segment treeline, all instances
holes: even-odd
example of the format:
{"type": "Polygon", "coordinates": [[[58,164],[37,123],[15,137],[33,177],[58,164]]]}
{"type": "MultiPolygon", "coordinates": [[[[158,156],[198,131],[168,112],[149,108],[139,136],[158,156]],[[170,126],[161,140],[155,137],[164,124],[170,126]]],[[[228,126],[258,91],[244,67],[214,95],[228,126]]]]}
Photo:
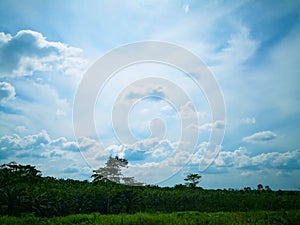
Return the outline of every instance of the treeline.
{"type": "Polygon", "coordinates": [[[0,172],[0,215],[19,216],[25,214],[33,214],[40,217],[65,216],[71,214],[88,213],[97,212],[103,214],[136,213],[137,212],[166,212],[189,211],[211,212],[220,211],[242,211],[265,210],[287,210],[300,209],[300,193],[297,191],[273,191],[269,189],[253,190],[246,189],[240,190],[205,190],[201,188],[182,185],[176,185],[175,187],[141,186],[128,186],[112,182],[108,180],[100,180],[96,182],[82,181],[67,179],[58,179],[51,177],[42,177],[41,172],[31,165],[21,165],[14,163],[1,165],[0,172]]]}

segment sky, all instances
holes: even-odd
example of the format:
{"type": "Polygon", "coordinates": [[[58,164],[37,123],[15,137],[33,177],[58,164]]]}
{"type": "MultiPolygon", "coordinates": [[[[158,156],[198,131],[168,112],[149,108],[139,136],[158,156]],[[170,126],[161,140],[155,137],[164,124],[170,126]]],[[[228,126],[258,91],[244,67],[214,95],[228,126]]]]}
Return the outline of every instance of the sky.
{"type": "MultiPolygon", "coordinates": [[[[35,165],[46,176],[89,180],[93,170],[102,166],[110,155],[124,157],[129,160],[129,168],[123,171],[125,175],[133,176],[139,181],[146,183],[172,186],[183,182],[188,173],[200,173],[202,177],[199,185],[207,189],[249,187],[256,188],[257,184],[269,185],[272,189],[300,189],[300,87],[300,3],[296,1],[154,1],[65,1],[47,0],[43,1],[29,0],[22,2],[9,0],[0,2],[0,164],[12,162],[35,165]],[[82,80],[95,62],[109,52],[127,44],[149,40],[161,41],[179,46],[195,54],[206,65],[221,91],[226,110],[225,120],[214,120],[211,106],[204,91],[183,71],[167,64],[146,62],[119,69],[99,90],[93,111],[93,121],[97,132],[97,136],[75,135],[73,116],[75,97],[82,80]],[[212,130],[225,130],[225,135],[209,166],[199,172],[199,163],[207,158],[212,130]],[[179,143],[183,136],[188,143],[179,143]]],[[[87,108],[81,107],[80,112],[84,116],[87,108]]]]}

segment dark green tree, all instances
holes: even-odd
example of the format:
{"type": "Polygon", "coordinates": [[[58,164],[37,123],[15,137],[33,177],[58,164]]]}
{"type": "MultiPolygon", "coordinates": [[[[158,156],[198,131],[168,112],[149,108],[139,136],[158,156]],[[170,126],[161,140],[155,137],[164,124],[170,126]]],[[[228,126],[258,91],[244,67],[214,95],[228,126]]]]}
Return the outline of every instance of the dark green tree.
{"type": "Polygon", "coordinates": [[[200,181],[200,180],[202,176],[198,174],[194,173],[196,174],[191,174],[187,175],[187,177],[183,180],[187,181],[186,184],[186,186],[193,188],[195,188],[200,181]]]}
{"type": "Polygon", "coordinates": [[[271,191],[272,190],[269,185],[266,185],[265,188],[266,191],[271,191]]]}
{"type": "Polygon", "coordinates": [[[257,190],[263,190],[263,185],[262,184],[258,184],[257,186],[257,190]]]}
{"type": "Polygon", "coordinates": [[[141,203],[141,199],[140,194],[133,190],[125,189],[126,190],[122,190],[121,195],[119,198],[119,202],[123,205],[124,205],[125,209],[124,209],[126,213],[132,213],[135,207],[137,209],[141,203]]]}
{"type": "Polygon", "coordinates": [[[15,216],[19,215],[22,205],[22,200],[21,193],[14,187],[6,187],[0,189],[0,199],[1,211],[5,214],[9,216],[15,216]]]}

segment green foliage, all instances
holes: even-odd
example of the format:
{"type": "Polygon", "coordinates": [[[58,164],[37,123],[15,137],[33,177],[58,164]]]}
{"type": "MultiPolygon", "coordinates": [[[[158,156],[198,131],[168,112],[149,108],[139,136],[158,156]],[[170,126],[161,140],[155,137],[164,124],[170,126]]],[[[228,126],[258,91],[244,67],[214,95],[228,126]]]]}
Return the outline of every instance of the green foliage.
{"type": "Polygon", "coordinates": [[[126,184],[127,185],[137,186],[141,186],[144,184],[139,182],[138,182],[133,178],[135,177],[126,177],[122,174],[122,170],[123,168],[127,168],[128,162],[126,159],[120,158],[117,156],[114,157],[110,156],[107,161],[105,165],[105,167],[101,167],[97,170],[93,170],[94,174],[91,176],[93,179],[93,183],[103,182],[105,183],[109,183],[113,182],[126,184]]]}
{"type": "Polygon", "coordinates": [[[189,174],[184,180],[188,182],[186,184],[188,187],[195,188],[200,181],[200,180],[202,176],[198,174],[189,174]]]}
{"type": "Polygon", "coordinates": [[[125,159],[119,158],[118,156],[114,157],[110,156],[106,163],[105,167],[103,167],[93,171],[95,173],[91,176],[94,178],[93,182],[103,181],[106,182],[111,181],[115,182],[120,183],[122,174],[121,171],[122,167],[126,167],[128,163],[129,162],[125,159]]]}
{"type": "Polygon", "coordinates": [[[31,215],[27,215],[18,218],[14,217],[0,217],[0,224],[7,225],[47,224],[49,225],[53,224],[57,225],[64,224],[98,224],[113,225],[117,224],[128,225],[138,225],[142,224],[147,225],[154,225],[158,224],[171,225],[178,225],[176,224],[185,225],[203,224],[212,225],[225,224],[236,225],[240,224],[247,225],[253,225],[251,224],[262,225],[276,224],[287,225],[295,225],[299,224],[300,218],[300,211],[258,211],[256,212],[223,212],[211,213],[189,212],[161,213],[150,214],[146,213],[110,215],[103,215],[96,213],[87,215],[85,214],[71,215],[64,217],[56,217],[48,219],[38,218],[31,215]]]}
{"type": "Polygon", "coordinates": [[[20,217],[23,215],[33,215],[40,218],[63,217],[72,214],[87,214],[91,213],[110,214],[123,214],[121,213],[133,214],[138,212],[151,213],[168,213],[182,211],[215,212],[225,211],[229,212],[242,211],[246,212],[262,210],[300,210],[300,191],[274,191],[265,189],[261,190],[252,190],[248,188],[241,190],[206,190],[196,186],[188,187],[184,185],[176,185],[175,187],[141,186],[129,186],[108,181],[106,182],[95,182],[81,181],[69,179],[58,179],[51,177],[42,177],[40,171],[36,170],[34,166],[24,166],[13,163],[3,165],[0,169],[1,178],[0,197],[0,215],[20,217]]]}

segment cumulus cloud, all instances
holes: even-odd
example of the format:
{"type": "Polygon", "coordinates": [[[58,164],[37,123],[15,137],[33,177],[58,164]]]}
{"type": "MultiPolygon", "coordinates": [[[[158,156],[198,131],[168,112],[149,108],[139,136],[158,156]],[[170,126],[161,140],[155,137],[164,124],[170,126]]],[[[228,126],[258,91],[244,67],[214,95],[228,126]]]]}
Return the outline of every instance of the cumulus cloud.
{"type": "Polygon", "coordinates": [[[223,167],[229,167],[234,166],[240,168],[240,167],[244,167],[250,164],[248,154],[249,154],[248,150],[245,147],[241,147],[232,152],[224,151],[219,152],[218,156],[215,161],[215,165],[223,167]]]}
{"type": "Polygon", "coordinates": [[[66,74],[74,74],[76,70],[82,70],[86,62],[80,57],[81,51],[80,49],[58,42],[53,42],[47,41],[45,37],[41,33],[30,30],[21,30],[14,36],[0,32],[0,77],[32,75],[36,71],[49,71],[55,69],[66,74]]]}
{"type": "Polygon", "coordinates": [[[105,150],[102,144],[96,139],[91,138],[82,136],[78,139],[78,143],[80,150],[84,155],[86,159],[92,166],[92,167],[97,168],[98,166],[99,161],[103,161],[107,159],[109,155],[110,154],[106,151],[105,150]]]}
{"type": "Polygon", "coordinates": [[[229,151],[221,151],[216,159],[214,163],[216,167],[232,167],[241,169],[245,168],[254,169],[265,169],[269,168],[284,169],[300,169],[300,150],[297,150],[280,153],[281,152],[272,152],[259,154],[254,156],[250,156],[250,152],[244,147],[241,147],[231,152],[229,151]]]}
{"type": "Polygon", "coordinates": [[[15,134],[13,135],[7,135],[0,138],[0,148],[2,159],[6,159],[10,156],[16,155],[17,158],[23,158],[27,157],[42,158],[49,156],[61,156],[63,152],[78,152],[79,150],[76,142],[72,141],[68,141],[65,137],[61,137],[56,139],[52,139],[47,132],[44,130],[39,133],[30,135],[20,136],[15,134]]]}
{"type": "Polygon", "coordinates": [[[8,135],[1,137],[0,142],[0,147],[2,150],[6,150],[6,149],[10,151],[17,150],[35,149],[39,147],[42,147],[50,142],[50,138],[47,132],[43,130],[39,134],[29,135],[21,137],[15,134],[16,135],[8,135]]]}
{"type": "Polygon", "coordinates": [[[74,141],[69,141],[64,137],[60,137],[60,138],[52,140],[50,144],[50,145],[60,149],[69,151],[78,152],[79,150],[77,143],[74,141]]]}
{"type": "Polygon", "coordinates": [[[16,94],[15,89],[10,83],[4,82],[0,82],[0,102],[6,100],[8,100],[14,98],[15,94],[16,94]]]}
{"type": "Polygon", "coordinates": [[[263,142],[270,141],[276,138],[277,136],[276,134],[271,131],[260,131],[262,132],[258,132],[253,134],[249,136],[244,137],[243,140],[243,141],[248,142],[263,142]]]}
{"type": "Polygon", "coordinates": [[[176,145],[176,144],[170,142],[169,140],[165,139],[161,140],[158,138],[148,138],[150,139],[146,139],[138,141],[132,144],[111,145],[104,150],[110,154],[117,155],[121,157],[124,157],[130,161],[143,161],[148,160],[152,161],[163,160],[165,159],[172,154],[176,145]]]}

